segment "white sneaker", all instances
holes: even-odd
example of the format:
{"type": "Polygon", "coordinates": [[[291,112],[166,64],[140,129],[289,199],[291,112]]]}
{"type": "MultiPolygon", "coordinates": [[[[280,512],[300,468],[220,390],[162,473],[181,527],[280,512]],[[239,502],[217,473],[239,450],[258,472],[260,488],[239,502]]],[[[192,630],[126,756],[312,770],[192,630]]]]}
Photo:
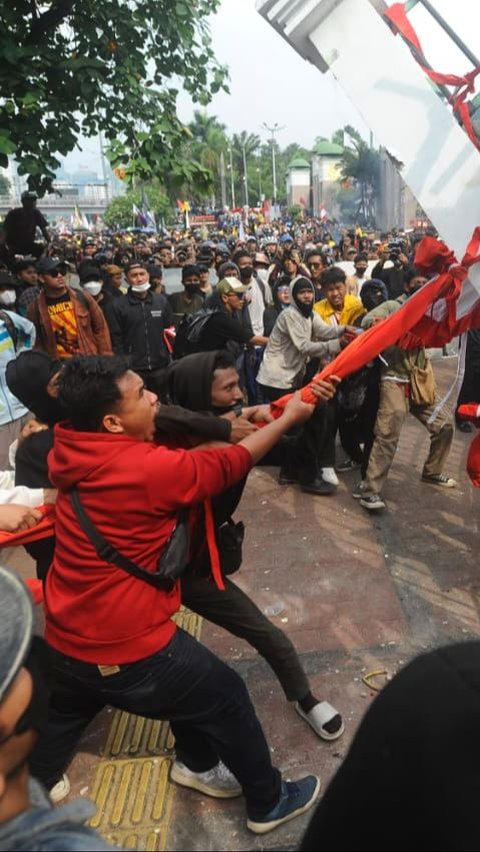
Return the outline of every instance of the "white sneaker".
{"type": "Polygon", "coordinates": [[[335,486],[339,486],[339,480],[337,476],[333,467],[325,467],[321,469],[321,475],[323,480],[328,483],[335,486]]]}
{"type": "Polygon", "coordinates": [[[49,795],[53,803],[57,804],[67,797],[70,792],[70,783],[67,775],[63,774],[61,779],[49,790],[49,795]]]}
{"type": "Polygon", "coordinates": [[[184,765],[184,764],[177,760],[173,764],[170,773],[170,779],[180,785],[197,790],[207,795],[217,798],[232,798],[242,795],[242,789],[235,777],[221,761],[214,767],[210,770],[205,772],[194,772],[184,765]]]}

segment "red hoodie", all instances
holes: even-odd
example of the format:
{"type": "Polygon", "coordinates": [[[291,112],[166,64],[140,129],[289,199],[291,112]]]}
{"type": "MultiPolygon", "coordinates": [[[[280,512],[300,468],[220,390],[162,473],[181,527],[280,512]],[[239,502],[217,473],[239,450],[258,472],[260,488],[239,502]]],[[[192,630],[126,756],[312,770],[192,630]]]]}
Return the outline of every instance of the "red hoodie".
{"type": "Polygon", "coordinates": [[[94,664],[118,664],[134,662],[158,651],[170,641],[176,629],[171,617],[181,606],[179,584],[170,592],[159,590],[100,559],[78,522],[67,491],[77,485],[85,509],[105,538],[130,559],[146,569],[155,570],[159,554],[173,530],[179,509],[220,493],[246,476],[251,467],[251,455],[240,445],[202,451],[173,450],[119,434],[77,432],[63,424],[55,426],[55,444],[49,456],[50,479],[58,489],[55,556],[47,577],[45,600],[47,641],[64,654],[94,664]]]}

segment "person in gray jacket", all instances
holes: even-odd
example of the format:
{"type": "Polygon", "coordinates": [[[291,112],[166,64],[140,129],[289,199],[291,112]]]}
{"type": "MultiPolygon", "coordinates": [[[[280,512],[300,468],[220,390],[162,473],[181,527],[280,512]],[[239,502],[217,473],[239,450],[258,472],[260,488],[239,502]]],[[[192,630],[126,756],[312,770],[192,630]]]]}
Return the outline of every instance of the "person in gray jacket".
{"type": "Polygon", "coordinates": [[[96,812],[93,804],[83,799],[65,807],[56,809],[44,789],[29,774],[27,762],[47,713],[48,705],[47,674],[45,670],[46,658],[43,639],[33,636],[34,615],[31,599],[22,581],[4,568],[0,568],[0,850],[39,852],[48,851],[83,852],[118,848],[106,843],[95,831],[83,824],[96,812]]]}
{"type": "MultiPolygon", "coordinates": [[[[313,310],[315,295],[314,287],[310,279],[298,275],[290,283],[291,306],[280,313],[269,338],[257,379],[268,399],[273,402],[284,395],[301,387],[308,363],[312,359],[330,359],[337,354],[352,340],[356,333],[355,329],[348,326],[329,326],[313,310]]],[[[334,465],[326,464],[321,454],[330,433],[328,407],[316,408],[313,416],[303,427],[295,443],[295,460],[288,469],[284,467],[280,471],[279,484],[299,483],[302,491],[318,495],[328,495],[334,493],[336,487],[324,481],[321,475],[321,468],[334,465]]]]}

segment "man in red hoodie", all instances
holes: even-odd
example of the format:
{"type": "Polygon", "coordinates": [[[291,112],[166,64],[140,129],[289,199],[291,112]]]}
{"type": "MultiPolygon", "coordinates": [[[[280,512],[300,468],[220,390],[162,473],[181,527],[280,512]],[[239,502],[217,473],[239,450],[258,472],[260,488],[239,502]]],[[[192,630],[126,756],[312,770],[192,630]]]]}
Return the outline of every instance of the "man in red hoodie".
{"type": "MultiPolygon", "coordinates": [[[[46,639],[53,650],[55,674],[48,722],[31,761],[32,772],[50,789],[61,783],[60,778],[84,729],[106,704],[154,719],[169,719],[176,741],[176,758],[171,771],[172,781],[216,797],[227,798],[245,794],[248,827],[257,834],[266,832],[307,810],[319,796],[319,779],[312,775],[295,782],[283,782],[279,771],[272,766],[269,749],[242,679],[196,640],[177,627],[170,617],[180,608],[179,583],[166,592],[101,559],[77,520],[69,492],[76,487],[88,516],[107,541],[131,561],[153,573],[175,526],[179,511],[218,494],[239,481],[285,432],[311,415],[313,409],[294,397],[281,417],[233,446],[193,450],[173,450],[153,443],[158,400],[122,359],[95,356],[74,358],[65,365],[59,384],[59,400],[70,422],[55,426],[55,444],[49,458],[51,480],[58,489],[55,556],[45,584],[46,639]]],[[[325,400],[335,394],[331,384],[319,387],[319,396],[325,400]]]]}

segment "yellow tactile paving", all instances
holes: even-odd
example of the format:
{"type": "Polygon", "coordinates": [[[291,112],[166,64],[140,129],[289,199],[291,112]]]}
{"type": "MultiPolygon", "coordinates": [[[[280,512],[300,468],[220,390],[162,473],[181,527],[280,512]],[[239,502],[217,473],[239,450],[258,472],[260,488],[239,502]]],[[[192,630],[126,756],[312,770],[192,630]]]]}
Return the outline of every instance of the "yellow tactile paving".
{"type": "MultiPolygon", "coordinates": [[[[168,779],[171,758],[174,742],[168,723],[148,719],[119,711],[115,711],[96,773],[92,797],[97,807],[97,813],[90,822],[106,839],[126,849],[139,849],[159,852],[166,849],[172,794],[172,788],[168,779]]],[[[186,610],[182,609],[175,619],[180,626],[196,638],[200,638],[202,618],[186,610]]]]}

